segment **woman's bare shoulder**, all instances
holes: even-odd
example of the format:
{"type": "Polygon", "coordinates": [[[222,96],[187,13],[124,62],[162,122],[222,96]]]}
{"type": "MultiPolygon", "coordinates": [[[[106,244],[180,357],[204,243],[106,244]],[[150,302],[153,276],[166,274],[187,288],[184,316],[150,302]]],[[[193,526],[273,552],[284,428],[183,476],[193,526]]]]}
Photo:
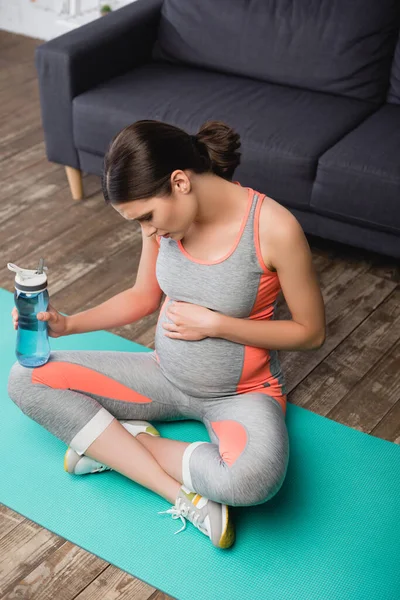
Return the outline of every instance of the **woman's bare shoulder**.
{"type": "Polygon", "coordinates": [[[276,271],[274,264],[274,258],[277,247],[277,245],[292,240],[295,232],[299,233],[302,229],[300,224],[294,215],[284,206],[270,197],[265,196],[260,210],[259,227],[260,248],[266,266],[272,271],[276,271]]]}

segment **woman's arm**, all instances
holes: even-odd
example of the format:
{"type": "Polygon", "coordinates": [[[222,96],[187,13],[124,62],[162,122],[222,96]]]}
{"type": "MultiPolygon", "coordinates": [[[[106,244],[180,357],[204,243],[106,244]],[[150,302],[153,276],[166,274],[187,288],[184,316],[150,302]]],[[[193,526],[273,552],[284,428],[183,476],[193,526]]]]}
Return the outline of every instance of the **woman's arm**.
{"type": "Polygon", "coordinates": [[[260,218],[260,246],[267,266],[272,267],[277,271],[284,296],[292,316],[292,320],[279,320],[263,321],[234,318],[219,314],[215,326],[214,337],[219,337],[246,345],[278,350],[302,350],[321,348],[325,340],[325,312],[323,300],[312,260],[312,255],[307,240],[299,223],[290,211],[274,202],[274,206],[262,207],[260,218]]]}
{"type": "Polygon", "coordinates": [[[87,310],[67,317],[67,334],[73,334],[82,333],[112,328],[122,326],[137,321],[146,316],[153,313],[159,307],[154,304],[149,302],[149,298],[138,291],[134,286],[116,295],[99,305],[87,310]]]}

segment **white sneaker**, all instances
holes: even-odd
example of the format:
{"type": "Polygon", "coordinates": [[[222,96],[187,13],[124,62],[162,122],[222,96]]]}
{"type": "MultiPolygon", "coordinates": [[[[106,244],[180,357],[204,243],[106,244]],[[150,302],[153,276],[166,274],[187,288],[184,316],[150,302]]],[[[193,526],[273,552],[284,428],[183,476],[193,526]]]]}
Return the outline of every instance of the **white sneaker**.
{"type": "Polygon", "coordinates": [[[229,512],[228,506],[212,501],[193,492],[182,486],[179,492],[174,506],[166,511],[159,512],[159,514],[171,514],[173,519],[182,519],[183,527],[175,533],[179,533],[186,528],[186,519],[188,519],[193,525],[210,538],[214,546],[225,549],[233,545],[235,538],[235,534],[234,527],[229,512]]]}
{"type": "MultiPolygon", "coordinates": [[[[68,447],[64,457],[64,470],[69,473],[77,475],[81,475],[95,473],[105,471],[111,471],[112,469],[106,465],[98,462],[90,457],[84,455],[80,455],[71,448],[68,447]]],[[[132,434],[135,438],[140,433],[146,433],[153,436],[160,436],[158,430],[149,423],[145,421],[129,420],[121,420],[120,422],[128,432],[132,434]]]]}

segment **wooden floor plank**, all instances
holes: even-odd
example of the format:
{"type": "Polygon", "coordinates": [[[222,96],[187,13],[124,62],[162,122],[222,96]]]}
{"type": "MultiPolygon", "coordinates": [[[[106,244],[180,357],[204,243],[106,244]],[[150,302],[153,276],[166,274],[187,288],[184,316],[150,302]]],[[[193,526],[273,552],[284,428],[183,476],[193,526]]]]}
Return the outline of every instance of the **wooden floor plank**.
{"type": "Polygon", "coordinates": [[[61,299],[60,293],[66,288],[79,279],[85,277],[91,272],[105,263],[113,255],[117,253],[128,244],[135,243],[135,241],[132,237],[132,232],[123,225],[117,224],[113,229],[113,235],[105,238],[100,235],[92,238],[88,240],[85,246],[80,248],[72,254],[63,258],[57,265],[57,270],[53,269],[52,284],[51,282],[52,297],[55,302],[61,299]]]}
{"type": "Polygon", "coordinates": [[[11,63],[13,62],[4,63],[0,68],[0,90],[7,88],[12,89],[24,82],[34,79],[37,81],[37,72],[33,60],[23,63],[11,63]]]}
{"type": "Polygon", "coordinates": [[[66,541],[51,532],[30,521],[26,520],[11,530],[8,535],[0,539],[0,595],[5,595],[17,582],[49,556],[60,546],[66,541]]]}
{"type": "Polygon", "coordinates": [[[154,597],[153,595],[156,590],[144,582],[134,578],[113,566],[109,565],[88,587],[74,598],[74,600],[149,600],[154,597]]]}
{"type": "Polygon", "coordinates": [[[7,31],[2,29],[0,29],[0,50],[5,47],[15,44],[20,44],[22,40],[21,41],[22,36],[16,33],[7,31]]]}
{"type": "Polygon", "coordinates": [[[302,406],[321,415],[327,415],[341,400],[374,366],[392,347],[400,337],[400,288],[397,288],[333,351],[292,391],[290,401],[297,405],[302,406]]]}
{"type": "Polygon", "coordinates": [[[0,121],[13,116],[18,111],[24,110],[28,102],[31,106],[34,102],[37,106],[39,102],[39,91],[37,78],[33,78],[26,81],[22,82],[14,87],[5,86],[0,89],[0,121]]]}
{"type": "Polygon", "coordinates": [[[376,364],[350,391],[345,397],[328,412],[327,417],[331,419],[363,432],[368,433],[378,425],[382,419],[400,399],[400,339],[376,364]]]}
{"type": "Polygon", "coordinates": [[[369,432],[376,437],[390,441],[400,445],[400,401],[397,401],[392,407],[374,428],[369,432]]]}
{"type": "Polygon", "coordinates": [[[33,103],[28,103],[24,109],[17,111],[10,117],[0,122],[0,149],[5,145],[10,144],[13,140],[17,139],[35,129],[41,124],[41,120],[38,102],[31,102],[33,103]]]}
{"type": "Polygon", "coordinates": [[[14,180],[20,176],[20,172],[36,164],[43,159],[44,153],[44,142],[40,140],[37,144],[25,149],[25,150],[19,152],[8,158],[8,160],[3,162],[2,167],[2,180],[3,182],[10,178],[14,180]]]}
{"type": "Polygon", "coordinates": [[[132,242],[128,248],[123,248],[119,251],[107,257],[105,261],[95,269],[89,272],[73,282],[69,287],[62,289],[62,304],[63,312],[70,314],[91,308],[103,302],[134,285],[141,246],[141,238],[137,235],[132,237],[132,242]]]}
{"type": "Polygon", "coordinates": [[[156,591],[151,597],[149,600],[173,600],[172,597],[160,591],[156,591]]]}
{"type": "Polygon", "coordinates": [[[38,124],[37,128],[29,131],[24,135],[18,138],[14,138],[10,143],[2,146],[0,144],[0,161],[4,161],[4,165],[8,162],[6,160],[24,151],[29,149],[43,141],[44,140],[42,126],[38,124]]]}
{"type": "Polygon", "coordinates": [[[33,598],[37,600],[69,600],[73,598],[89,585],[94,579],[104,572],[108,565],[105,561],[71,543],[66,541],[26,575],[22,578],[12,588],[8,587],[8,593],[2,597],[2,600],[14,600],[18,598],[33,598]]]}
{"type": "MultiPolygon", "coordinates": [[[[81,243],[86,243],[86,239],[91,236],[91,231],[98,232],[102,228],[104,234],[107,228],[112,229],[106,205],[99,204],[100,197],[93,197],[84,204],[76,203],[68,209],[67,204],[70,200],[70,191],[66,180],[63,187],[59,186],[55,194],[52,186],[42,188],[38,204],[34,209],[34,213],[38,218],[32,219],[32,211],[27,207],[8,220],[0,223],[0,262],[6,263],[10,261],[18,264],[18,260],[30,265],[32,260],[35,266],[41,256],[45,257],[48,266],[53,265],[56,259],[52,250],[56,245],[60,254],[65,257],[71,249],[72,242],[78,238],[81,243]],[[91,210],[96,213],[91,217],[91,210]],[[38,228],[37,222],[41,224],[38,228]]],[[[86,189],[97,190],[97,180],[88,178],[86,189]]],[[[0,285],[7,285],[7,279],[0,274],[0,285]]],[[[49,274],[50,284],[52,280],[49,274]]]]}
{"type": "Polygon", "coordinates": [[[325,305],[326,315],[326,341],[319,350],[283,352],[280,353],[282,368],[285,374],[289,391],[293,390],[321,362],[351,334],[368,316],[375,309],[392,293],[396,286],[393,282],[375,277],[369,273],[364,273],[355,278],[350,285],[343,285],[337,281],[326,294],[328,299],[325,305]]]}
{"type": "Polygon", "coordinates": [[[375,258],[370,262],[372,263],[369,272],[373,274],[378,277],[382,278],[387,279],[396,283],[396,284],[400,284],[400,261],[392,259],[383,261],[381,256],[380,261],[375,258]]]}
{"type": "MultiPolygon", "coordinates": [[[[16,527],[26,519],[23,516],[13,511],[4,505],[0,505],[0,539],[6,536],[10,531],[16,527]]],[[[1,561],[1,555],[0,558],[1,561]]]]}
{"type": "Polygon", "coordinates": [[[0,221],[3,221],[9,214],[12,207],[14,208],[14,213],[19,207],[18,201],[26,204],[32,204],[35,200],[35,196],[31,193],[34,189],[39,190],[33,186],[40,181],[42,186],[46,185],[45,178],[53,173],[57,172],[57,179],[65,181],[65,174],[60,166],[42,159],[20,172],[15,179],[10,177],[2,182],[0,193],[0,221]]]}
{"type": "Polygon", "coordinates": [[[12,42],[12,43],[5,43],[1,49],[1,58],[2,62],[18,63],[27,62],[32,62],[36,48],[42,44],[43,40],[23,36],[19,36],[19,39],[12,42]]]}
{"type": "Polygon", "coordinates": [[[369,264],[369,272],[378,277],[388,279],[400,284],[400,264],[398,260],[392,257],[365,250],[336,242],[313,236],[308,236],[310,241],[310,245],[314,256],[322,254],[329,262],[337,264],[339,263],[354,264],[366,262],[366,259],[369,264]]]}
{"type": "MultiPolygon", "coordinates": [[[[29,184],[26,184],[26,189],[21,188],[21,186],[15,186],[16,192],[12,193],[13,185],[9,186],[6,190],[11,192],[8,198],[0,189],[0,225],[3,229],[3,232],[7,231],[8,224],[5,223],[8,219],[17,218],[22,211],[29,211],[34,220],[34,211],[42,202],[46,202],[60,194],[65,194],[68,187],[65,174],[63,170],[55,167],[48,172],[43,173],[39,167],[32,168],[33,176],[29,184]]],[[[6,241],[6,237],[3,233],[0,238],[0,245],[4,245],[6,241]]],[[[39,227],[41,222],[37,222],[39,227]]]]}

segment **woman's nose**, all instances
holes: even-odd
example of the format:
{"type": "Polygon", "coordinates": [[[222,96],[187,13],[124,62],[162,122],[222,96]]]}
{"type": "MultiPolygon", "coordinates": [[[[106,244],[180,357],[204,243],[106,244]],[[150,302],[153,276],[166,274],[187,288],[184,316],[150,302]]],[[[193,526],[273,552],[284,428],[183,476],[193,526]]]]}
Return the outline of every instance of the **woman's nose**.
{"type": "Polygon", "coordinates": [[[148,225],[146,225],[146,233],[147,237],[150,237],[155,234],[157,230],[154,226],[148,225]]]}

